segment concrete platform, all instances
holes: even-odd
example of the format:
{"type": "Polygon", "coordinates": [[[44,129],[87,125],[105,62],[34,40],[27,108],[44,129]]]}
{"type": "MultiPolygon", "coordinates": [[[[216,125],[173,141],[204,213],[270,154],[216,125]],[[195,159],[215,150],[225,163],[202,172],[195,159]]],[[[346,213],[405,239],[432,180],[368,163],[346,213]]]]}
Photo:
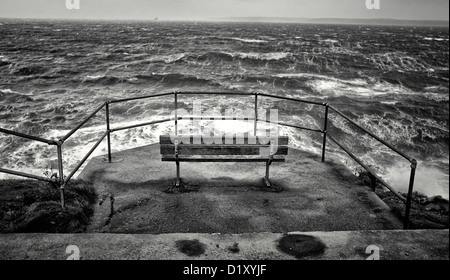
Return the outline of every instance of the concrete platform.
{"type": "Polygon", "coordinates": [[[95,184],[101,196],[105,197],[105,202],[97,206],[93,223],[88,232],[131,233],[148,233],[152,234],[173,233],[213,233],[232,234],[266,232],[282,233],[296,231],[344,231],[402,229],[402,222],[397,219],[386,205],[366,186],[338,161],[328,157],[325,163],[321,162],[321,156],[290,148],[286,163],[272,163],[270,174],[271,180],[281,188],[281,192],[269,192],[261,181],[265,171],[265,163],[181,163],[181,176],[185,182],[199,186],[198,192],[176,193],[170,194],[165,192],[175,179],[176,173],[175,162],[161,162],[159,143],[113,154],[113,163],[108,163],[104,157],[93,158],[78,177],[95,184]],[[112,206],[110,196],[115,197],[112,206]],[[111,216],[111,205],[115,213],[111,216]]]}
{"type": "Polygon", "coordinates": [[[76,245],[82,260],[291,260],[302,259],[325,260],[364,260],[371,256],[384,260],[449,260],[449,230],[427,230],[409,231],[401,230],[402,224],[376,195],[339,162],[330,158],[323,164],[319,156],[291,148],[286,163],[275,163],[271,169],[271,179],[283,190],[279,192],[268,192],[262,183],[265,165],[256,163],[186,163],[181,165],[182,176],[185,182],[199,185],[198,191],[183,193],[165,193],[175,176],[175,163],[160,161],[159,144],[148,146],[113,154],[114,163],[107,163],[104,157],[93,158],[78,178],[94,183],[100,195],[100,203],[96,207],[92,224],[86,234],[0,234],[0,260],[65,260],[74,253],[67,250],[69,245],[76,245]]]}
{"type": "Polygon", "coordinates": [[[295,260],[299,259],[310,260],[365,260],[376,255],[381,260],[449,260],[449,230],[436,230],[400,231],[389,231],[327,232],[310,232],[306,233],[294,232],[287,235],[278,233],[251,233],[235,235],[229,234],[183,234],[179,233],[155,235],[147,234],[8,234],[0,235],[0,260],[65,260],[74,253],[66,250],[69,245],[76,245],[81,260],[295,260]]]}

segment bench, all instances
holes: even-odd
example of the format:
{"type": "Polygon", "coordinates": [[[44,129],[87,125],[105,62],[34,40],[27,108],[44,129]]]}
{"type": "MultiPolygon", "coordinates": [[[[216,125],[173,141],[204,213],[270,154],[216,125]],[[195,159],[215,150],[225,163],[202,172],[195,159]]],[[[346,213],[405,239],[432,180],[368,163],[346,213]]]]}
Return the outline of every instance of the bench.
{"type": "Polygon", "coordinates": [[[275,138],[252,136],[247,135],[237,136],[227,138],[223,137],[221,142],[220,139],[210,137],[189,135],[185,136],[178,135],[171,138],[170,135],[160,135],[160,149],[162,161],[171,161],[176,162],[176,178],[175,187],[182,188],[184,184],[180,178],[180,162],[266,162],[266,174],[263,179],[265,184],[268,188],[274,187],[269,180],[269,167],[274,162],[285,162],[285,158],[288,153],[288,136],[278,136],[275,138]]]}

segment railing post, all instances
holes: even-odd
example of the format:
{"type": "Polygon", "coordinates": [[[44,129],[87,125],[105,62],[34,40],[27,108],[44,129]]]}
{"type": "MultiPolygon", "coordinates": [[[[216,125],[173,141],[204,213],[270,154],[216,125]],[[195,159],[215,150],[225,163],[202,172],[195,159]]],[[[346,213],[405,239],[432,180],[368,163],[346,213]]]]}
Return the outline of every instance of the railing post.
{"type": "Polygon", "coordinates": [[[409,219],[412,201],[413,188],[414,186],[415,174],[417,166],[417,162],[414,158],[411,162],[411,171],[410,175],[409,188],[407,197],[405,213],[404,222],[404,229],[409,229],[409,219]]]}
{"type": "Polygon", "coordinates": [[[111,142],[110,133],[111,135],[110,126],[110,112],[109,107],[110,101],[108,101],[105,103],[106,107],[106,119],[107,133],[107,137],[108,155],[108,162],[110,163],[112,162],[111,147],[111,142]]]}
{"type": "Polygon", "coordinates": [[[325,160],[326,144],[328,121],[329,107],[329,103],[325,104],[325,117],[323,133],[323,141],[322,158],[322,162],[326,161],[325,160]]]}
{"type": "Polygon", "coordinates": [[[65,206],[65,193],[64,195],[65,184],[63,170],[62,151],[62,142],[58,141],[57,144],[58,163],[59,173],[59,181],[58,183],[60,188],[61,200],[61,205],[64,210],[65,206]]]}
{"type": "Polygon", "coordinates": [[[179,135],[178,134],[178,111],[177,113],[178,109],[178,95],[176,91],[174,94],[174,101],[175,117],[175,136],[179,135]]]}
{"type": "Polygon", "coordinates": [[[257,133],[257,129],[258,115],[258,93],[255,93],[255,112],[254,129],[254,135],[256,138],[257,133]]]}

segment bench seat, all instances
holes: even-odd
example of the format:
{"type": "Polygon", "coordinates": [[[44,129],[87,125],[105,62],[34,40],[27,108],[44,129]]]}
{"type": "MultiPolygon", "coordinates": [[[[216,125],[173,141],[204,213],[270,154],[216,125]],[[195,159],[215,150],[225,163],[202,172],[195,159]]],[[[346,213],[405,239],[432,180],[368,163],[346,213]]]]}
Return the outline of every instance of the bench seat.
{"type": "Polygon", "coordinates": [[[278,136],[275,138],[259,137],[255,137],[251,135],[235,136],[227,138],[223,137],[218,139],[199,135],[179,135],[171,137],[170,135],[160,135],[160,144],[161,160],[176,162],[177,166],[177,180],[175,184],[177,187],[181,184],[180,177],[180,162],[266,162],[266,175],[264,179],[267,186],[271,186],[269,179],[269,166],[274,162],[285,162],[285,157],[288,153],[288,136],[278,136]]]}
{"type": "MultiPolygon", "coordinates": [[[[267,162],[268,158],[257,157],[233,156],[213,156],[215,157],[207,156],[179,156],[178,159],[174,156],[167,155],[163,155],[161,158],[162,161],[170,161],[191,162],[267,162]]],[[[275,156],[270,160],[273,162],[285,162],[285,157],[279,157],[275,156]]]]}

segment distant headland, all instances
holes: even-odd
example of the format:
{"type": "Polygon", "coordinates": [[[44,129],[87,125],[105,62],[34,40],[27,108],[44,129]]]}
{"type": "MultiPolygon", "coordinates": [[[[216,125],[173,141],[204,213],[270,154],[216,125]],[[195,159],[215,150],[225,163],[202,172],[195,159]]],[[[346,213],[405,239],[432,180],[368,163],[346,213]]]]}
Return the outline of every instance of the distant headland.
{"type": "Polygon", "coordinates": [[[439,20],[402,20],[385,18],[363,19],[330,18],[307,18],[285,17],[225,17],[221,18],[212,18],[208,20],[215,21],[240,22],[269,22],[292,23],[299,23],[322,24],[345,24],[368,25],[392,25],[415,26],[432,26],[449,27],[449,21],[439,20]]]}

